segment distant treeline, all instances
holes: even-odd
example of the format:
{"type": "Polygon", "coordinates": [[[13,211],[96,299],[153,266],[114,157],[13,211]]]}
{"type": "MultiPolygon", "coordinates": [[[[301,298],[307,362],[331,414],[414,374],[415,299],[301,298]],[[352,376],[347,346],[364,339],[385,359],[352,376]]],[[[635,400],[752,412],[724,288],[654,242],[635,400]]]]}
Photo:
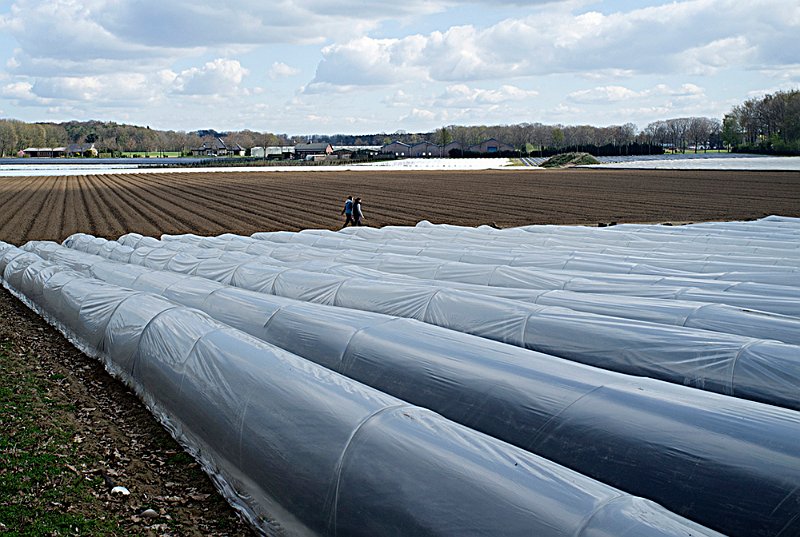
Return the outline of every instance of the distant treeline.
{"type": "Polygon", "coordinates": [[[800,155],[800,90],[789,90],[767,95],[761,98],[749,99],[742,104],[734,107],[730,113],[726,115],[723,121],[723,139],[734,151],[770,154],[800,155]]]}
{"type": "Polygon", "coordinates": [[[515,148],[513,155],[548,156],[567,151],[587,152],[597,156],[610,156],[658,154],[668,151],[695,152],[727,148],[736,151],[749,151],[780,154],[800,154],[800,90],[792,90],[746,101],[732,110],[723,121],[706,117],[683,117],[652,122],[640,131],[635,124],[605,126],[522,123],[511,125],[477,126],[446,126],[432,132],[410,133],[403,131],[355,135],[346,134],[298,136],[250,131],[220,132],[210,129],[192,132],[174,131],[161,131],[144,127],[97,121],[54,123],[30,123],[9,119],[0,119],[0,156],[16,155],[20,150],[30,147],[57,147],[77,143],[93,143],[102,154],[117,156],[126,152],[178,152],[185,154],[202,144],[204,138],[220,136],[230,145],[238,144],[247,149],[257,146],[293,145],[301,141],[328,142],[335,146],[369,145],[380,146],[395,141],[413,144],[426,141],[442,145],[455,141],[466,147],[494,138],[515,148]]]}
{"type": "Polygon", "coordinates": [[[346,134],[298,136],[250,131],[220,132],[210,129],[192,132],[174,131],[161,131],[145,127],[97,121],[54,123],[28,123],[11,119],[0,119],[0,156],[12,156],[26,148],[58,147],[76,143],[93,143],[102,155],[120,156],[125,153],[177,152],[187,154],[202,144],[205,138],[220,136],[230,145],[238,144],[247,149],[257,146],[293,145],[303,141],[326,142],[336,146],[351,146],[358,145],[381,146],[396,140],[411,144],[427,141],[443,145],[456,140],[465,148],[493,137],[516,148],[508,154],[547,156],[566,151],[584,151],[599,156],[611,156],[662,153],[664,147],[686,150],[688,142],[693,141],[695,147],[717,147],[720,143],[718,121],[706,118],[682,118],[653,123],[640,133],[633,123],[617,126],[596,127],[589,125],[566,126],[535,123],[488,126],[447,126],[432,132],[414,133],[404,132],[351,135],[346,134]],[[705,132],[698,126],[709,126],[705,132]]]}
{"type": "Polygon", "coordinates": [[[203,138],[211,136],[222,135],[228,144],[238,144],[245,148],[268,145],[280,145],[294,143],[284,134],[262,133],[247,130],[235,132],[218,133],[212,130],[194,132],[170,131],[161,131],[145,127],[97,121],[54,123],[28,123],[11,119],[0,119],[0,157],[16,155],[18,151],[27,148],[60,147],[75,143],[94,143],[99,152],[116,156],[125,152],[180,152],[186,154],[203,144],[203,138]]]}

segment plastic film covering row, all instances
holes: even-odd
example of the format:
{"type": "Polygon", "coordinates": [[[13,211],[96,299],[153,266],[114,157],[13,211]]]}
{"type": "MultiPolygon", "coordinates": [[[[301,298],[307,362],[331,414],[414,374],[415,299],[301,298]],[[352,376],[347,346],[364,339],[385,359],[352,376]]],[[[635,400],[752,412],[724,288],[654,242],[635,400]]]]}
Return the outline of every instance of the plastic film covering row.
{"type": "Polygon", "coordinates": [[[772,536],[784,531],[800,532],[800,523],[794,515],[800,506],[795,490],[800,481],[800,413],[650,380],[613,373],[407,319],[302,302],[227,286],[204,278],[108,261],[103,257],[40,243],[44,255],[102,280],[157,294],[177,303],[202,310],[222,322],[363,383],[624,490],[657,502],[676,513],[733,536],[772,536]]]}
{"type": "MultiPolygon", "coordinates": [[[[575,272],[486,264],[476,264],[417,257],[412,250],[406,253],[345,251],[299,244],[275,244],[269,241],[227,234],[218,237],[202,238],[188,236],[167,242],[166,246],[175,249],[194,246],[232,251],[245,251],[285,262],[320,261],[333,261],[398,275],[502,288],[552,290],[556,289],[581,292],[668,299],[674,299],[723,304],[754,310],[800,317],[800,288],[754,282],[730,282],[689,277],[575,272]]],[[[129,233],[119,239],[124,245],[135,247],[160,247],[166,244],[153,238],[129,233]]]]}
{"type": "MultiPolygon", "coordinates": [[[[458,244],[466,247],[482,245],[490,249],[504,249],[522,254],[533,253],[579,254],[626,256],[644,260],[673,260],[677,257],[693,261],[736,263],[731,268],[736,271],[745,270],[752,265],[792,265],[791,261],[800,258],[795,236],[796,230],[783,233],[781,242],[773,242],[770,247],[749,247],[743,244],[707,243],[703,244],[680,242],[673,242],[665,235],[648,240],[640,238],[632,240],[623,233],[615,232],[609,228],[604,229],[567,226],[535,226],[543,229],[535,233],[520,231],[525,228],[498,230],[487,228],[458,228],[463,231],[455,231],[446,226],[421,223],[416,227],[354,228],[332,234],[325,230],[304,230],[299,233],[353,238],[372,244],[380,243],[428,247],[458,244]]],[[[776,224],[764,224],[760,230],[748,232],[760,236],[774,233],[770,228],[776,224]]],[[[292,240],[294,234],[280,232],[273,240],[285,242],[292,240]]],[[[675,229],[688,230],[688,226],[675,229]]],[[[658,230],[658,225],[649,227],[658,230]]]]}
{"type": "Polygon", "coordinates": [[[773,285],[800,286],[800,271],[797,267],[800,257],[779,258],[751,257],[733,257],[681,254],[677,260],[674,256],[663,258],[641,254],[632,255],[616,252],[601,254],[588,252],[582,249],[560,253],[550,248],[511,247],[484,242],[421,241],[390,239],[364,239],[356,235],[345,235],[327,230],[308,230],[288,236],[284,232],[255,233],[252,238],[284,244],[289,243],[342,251],[354,251],[378,253],[390,253],[484,265],[501,265],[563,271],[585,276],[600,273],[609,273],[679,277],[696,279],[721,280],[728,282],[754,282],[773,285]]]}
{"type": "Polygon", "coordinates": [[[108,367],[128,382],[169,429],[200,460],[219,485],[264,533],[287,535],[520,535],[606,537],[626,534],[661,536],[718,535],[649,501],[626,494],[594,480],[363,385],[218,322],[196,310],[180,306],[152,294],[124,289],[56,266],[34,254],[4,250],[4,285],[37,310],[84,350],[104,360],[108,367]]]}
{"type": "Polygon", "coordinates": [[[206,249],[207,258],[194,257],[185,251],[144,247],[133,249],[116,242],[77,236],[64,242],[81,251],[94,251],[99,255],[157,269],[195,275],[246,289],[307,301],[409,318],[599,367],[634,375],[651,377],[706,390],[800,410],[799,390],[800,386],[800,348],[794,345],[727,334],[578,312],[562,308],[525,304],[461,291],[320,274],[265,265],[252,255],[206,249]]]}
{"type": "MultiPolygon", "coordinates": [[[[605,245],[622,246],[650,251],[655,247],[682,252],[703,250],[708,252],[719,251],[728,254],[731,250],[746,253],[759,253],[764,248],[769,256],[775,251],[784,252],[790,255],[800,254],[800,247],[796,240],[796,231],[800,228],[797,218],[770,216],[757,221],[747,222],[711,222],[679,226],[666,226],[642,224],[624,224],[602,228],[579,226],[535,225],[504,229],[494,229],[488,226],[475,228],[445,224],[440,226],[423,220],[413,228],[394,226],[380,229],[396,236],[411,232],[415,234],[436,237],[447,235],[460,238],[473,237],[520,241],[530,245],[538,240],[563,240],[573,244],[584,240],[590,248],[599,248],[605,245]]],[[[372,230],[345,229],[344,234],[367,234],[372,230]]]]}
{"type": "MultiPolygon", "coordinates": [[[[318,260],[296,263],[278,261],[268,256],[271,249],[263,247],[263,243],[237,239],[213,242],[227,251],[239,251],[259,255],[260,262],[278,266],[292,266],[316,272],[379,279],[385,282],[400,279],[400,283],[412,283],[457,289],[500,298],[506,298],[535,304],[564,307],[578,311],[721,332],[765,339],[772,339],[786,343],[800,344],[800,318],[796,317],[723,304],[671,299],[578,292],[562,290],[537,290],[489,286],[440,280],[428,280],[381,272],[350,264],[318,260]]],[[[171,241],[164,243],[154,239],[146,240],[139,235],[132,234],[120,237],[120,242],[143,243],[153,247],[165,247],[202,255],[192,244],[208,244],[209,239],[186,236],[186,241],[175,242],[183,236],[173,236],[171,241]]],[[[792,300],[783,299],[779,303],[784,308],[791,307],[792,300]]],[[[749,297],[749,303],[757,302],[757,297],[749,297]]]]}

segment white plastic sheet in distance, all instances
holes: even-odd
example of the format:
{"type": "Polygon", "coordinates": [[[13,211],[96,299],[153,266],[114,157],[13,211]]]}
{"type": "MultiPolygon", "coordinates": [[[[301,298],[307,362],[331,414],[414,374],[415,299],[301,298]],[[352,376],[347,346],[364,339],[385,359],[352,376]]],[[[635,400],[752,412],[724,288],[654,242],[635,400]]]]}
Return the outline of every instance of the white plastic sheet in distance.
{"type": "MultiPolygon", "coordinates": [[[[59,281],[57,288],[89,286],[83,304],[54,298],[47,317],[85,350],[105,360],[132,385],[164,423],[201,461],[223,490],[238,493],[233,499],[264,532],[285,534],[354,535],[384,535],[424,533],[430,535],[497,535],[587,536],[631,533],[648,536],[718,535],[645,500],[632,497],[586,477],[355,382],[214,321],[196,310],[175,306],[146,311],[121,306],[144,295],[112,286],[74,275],[70,281],[59,281]],[[104,324],[107,331],[123,325],[130,337],[113,340],[103,339],[99,347],[88,346],[84,337],[104,324]],[[62,323],[64,319],[79,320],[72,327],[62,323]],[[131,361],[131,339],[137,340],[131,361]],[[117,362],[119,350],[128,362],[117,362]],[[84,307],[101,303],[107,307],[84,307]]],[[[10,261],[5,268],[4,285],[35,263],[10,261]]],[[[34,308],[43,307],[28,300],[26,290],[8,286],[34,308]]]]}

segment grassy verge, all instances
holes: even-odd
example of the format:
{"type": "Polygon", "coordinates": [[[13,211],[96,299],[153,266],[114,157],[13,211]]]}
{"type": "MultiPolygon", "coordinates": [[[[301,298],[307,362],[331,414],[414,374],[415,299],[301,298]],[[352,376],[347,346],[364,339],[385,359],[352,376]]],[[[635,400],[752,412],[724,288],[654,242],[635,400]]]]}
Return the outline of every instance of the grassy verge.
{"type": "Polygon", "coordinates": [[[87,469],[94,468],[97,463],[79,452],[80,438],[71,422],[75,410],[71,404],[60,402],[50,396],[51,389],[61,379],[30,367],[37,357],[27,353],[16,352],[9,341],[0,341],[0,437],[0,533],[17,536],[50,535],[106,535],[115,533],[119,526],[116,516],[105,509],[96,491],[102,490],[102,478],[98,475],[86,475],[87,469]],[[85,513],[97,513],[88,517],[85,513]]]}

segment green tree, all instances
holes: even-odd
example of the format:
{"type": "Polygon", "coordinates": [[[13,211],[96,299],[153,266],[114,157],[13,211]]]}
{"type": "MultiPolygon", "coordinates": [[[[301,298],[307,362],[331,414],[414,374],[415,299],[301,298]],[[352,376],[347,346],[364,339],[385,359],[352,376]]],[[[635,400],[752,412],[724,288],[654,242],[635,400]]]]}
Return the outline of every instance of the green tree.
{"type": "Polygon", "coordinates": [[[447,127],[443,127],[436,131],[436,143],[443,147],[450,143],[453,139],[451,134],[447,127]]]}
{"type": "Polygon", "coordinates": [[[741,142],[741,130],[736,116],[732,114],[729,114],[724,117],[722,125],[722,140],[726,147],[731,148],[735,148],[739,146],[741,142]]]}
{"type": "Polygon", "coordinates": [[[0,157],[10,156],[15,154],[18,149],[18,140],[14,123],[6,120],[0,120],[0,157]]]}
{"type": "Polygon", "coordinates": [[[552,140],[553,144],[556,149],[560,149],[561,148],[565,138],[564,130],[557,127],[552,130],[552,140]]]}

